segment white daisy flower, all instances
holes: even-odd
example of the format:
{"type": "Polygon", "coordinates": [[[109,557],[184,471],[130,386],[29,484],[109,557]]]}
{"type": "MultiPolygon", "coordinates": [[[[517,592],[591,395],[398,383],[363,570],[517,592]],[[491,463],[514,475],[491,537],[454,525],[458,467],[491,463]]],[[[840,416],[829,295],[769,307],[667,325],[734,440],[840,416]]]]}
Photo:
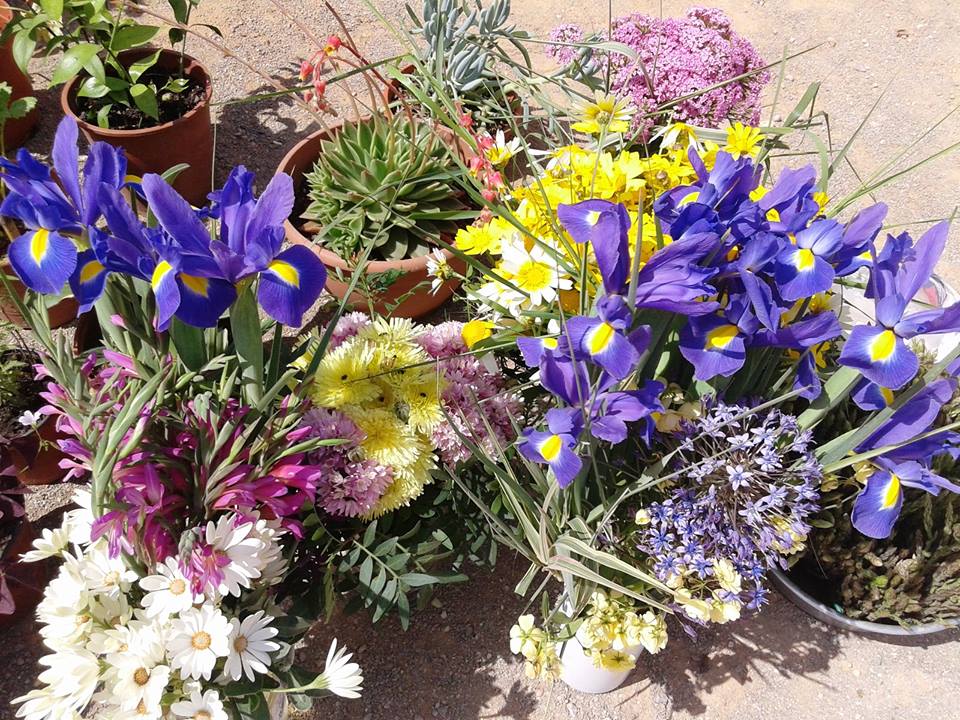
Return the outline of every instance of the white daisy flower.
{"type": "Polygon", "coordinates": [[[170,706],[170,710],[178,717],[194,720],[231,720],[223,708],[223,703],[220,699],[220,694],[215,690],[208,690],[202,693],[199,687],[191,687],[190,692],[190,699],[177,702],[170,706]]]}
{"type": "Polygon", "coordinates": [[[205,604],[198,609],[190,608],[180,613],[180,617],[172,621],[170,632],[166,644],[171,666],[174,670],[179,670],[184,677],[209,680],[218,659],[229,655],[229,638],[232,627],[226,617],[210,604],[205,604]]]}
{"type": "Polygon", "coordinates": [[[280,645],[270,640],[278,634],[278,630],[269,624],[275,619],[261,610],[244,618],[242,622],[235,618],[231,621],[232,629],[229,640],[230,653],[226,661],[224,669],[225,675],[235,681],[240,680],[244,674],[252,683],[257,673],[264,674],[268,672],[268,667],[271,663],[270,653],[280,649],[280,645]]]}
{"type": "Polygon", "coordinates": [[[114,596],[127,592],[132,584],[138,578],[137,573],[127,567],[122,557],[110,557],[106,542],[98,541],[87,550],[80,564],[80,570],[89,590],[98,595],[109,595],[114,596]]]}
{"type": "Polygon", "coordinates": [[[280,538],[287,532],[281,528],[278,520],[261,520],[257,521],[254,530],[255,534],[265,546],[260,555],[263,568],[259,582],[268,586],[277,584],[285,577],[288,565],[288,560],[283,554],[283,549],[280,544],[280,538]]]}
{"type": "Polygon", "coordinates": [[[91,628],[93,619],[89,611],[92,598],[80,573],[80,561],[72,555],[67,554],[56,577],[48,584],[44,592],[44,597],[37,607],[37,617],[41,625],[40,633],[48,647],[55,650],[64,645],[82,644],[91,628]]]}
{"type": "Polygon", "coordinates": [[[493,145],[486,151],[486,155],[491,164],[495,166],[500,166],[504,165],[508,162],[521,150],[522,146],[520,139],[515,137],[508,142],[506,140],[504,131],[500,128],[495,135],[493,145]]]}
{"type": "Polygon", "coordinates": [[[88,545],[91,541],[91,530],[94,520],[92,509],[92,498],[89,488],[81,488],[74,493],[73,500],[77,507],[65,513],[62,527],[68,530],[71,542],[78,545],[88,545]]]}
{"type": "Polygon", "coordinates": [[[261,555],[266,548],[265,543],[256,535],[254,522],[241,522],[236,515],[224,515],[216,523],[209,521],[205,530],[205,540],[212,550],[215,556],[226,557],[230,562],[218,569],[224,577],[216,590],[223,595],[240,596],[242,589],[251,587],[250,581],[260,577],[265,564],[261,555]]]}
{"type": "Polygon", "coordinates": [[[436,248],[430,252],[427,261],[427,274],[432,278],[431,287],[431,294],[435,294],[442,286],[446,282],[456,274],[450,266],[444,253],[440,249],[436,248]]]}
{"type": "Polygon", "coordinates": [[[351,699],[358,699],[362,691],[363,676],[358,664],[350,661],[353,653],[346,653],[346,647],[341,647],[338,652],[336,639],[334,639],[329,649],[322,678],[319,683],[321,688],[328,690],[332,693],[341,697],[351,699]]]}
{"type": "Polygon", "coordinates": [[[572,280],[558,265],[559,251],[551,246],[545,247],[542,242],[535,243],[528,251],[521,237],[521,242],[504,243],[502,268],[509,276],[511,282],[528,297],[532,308],[539,308],[556,300],[560,290],[572,289],[572,280]]]}
{"type": "Polygon", "coordinates": [[[25,553],[21,557],[22,562],[37,562],[52,557],[60,557],[66,550],[70,541],[69,529],[61,528],[52,529],[44,529],[40,537],[34,540],[32,545],[34,549],[25,553]]]}
{"type": "Polygon", "coordinates": [[[165,562],[156,564],[156,574],[140,578],[139,585],[146,593],[141,602],[148,618],[158,618],[165,619],[202,602],[203,596],[192,591],[189,581],[181,571],[176,557],[169,557],[165,562]]]}
{"type": "Polygon", "coordinates": [[[116,663],[113,667],[115,671],[114,680],[110,687],[114,700],[123,710],[140,712],[145,715],[160,709],[162,698],[170,678],[170,668],[157,662],[156,656],[144,655],[134,652],[126,652],[113,657],[116,663]]]}
{"type": "Polygon", "coordinates": [[[82,720],[81,716],[70,706],[70,698],[61,696],[55,692],[54,687],[46,686],[31,691],[25,695],[13,700],[12,704],[21,704],[15,716],[27,720],[50,720],[55,718],[59,720],[82,720]]]}
{"type": "MultiPolygon", "coordinates": [[[[60,648],[55,653],[40,658],[39,663],[49,668],[38,675],[40,683],[51,686],[53,694],[61,699],[65,707],[77,712],[82,712],[89,704],[100,681],[100,666],[97,658],[94,654],[82,649],[60,648]]],[[[51,715],[50,717],[64,717],[60,715],[51,715]]]]}
{"type": "Polygon", "coordinates": [[[213,689],[209,689],[203,692],[198,688],[191,688],[189,700],[173,703],[170,708],[176,717],[197,720],[229,720],[228,716],[217,691],[213,689]]]}

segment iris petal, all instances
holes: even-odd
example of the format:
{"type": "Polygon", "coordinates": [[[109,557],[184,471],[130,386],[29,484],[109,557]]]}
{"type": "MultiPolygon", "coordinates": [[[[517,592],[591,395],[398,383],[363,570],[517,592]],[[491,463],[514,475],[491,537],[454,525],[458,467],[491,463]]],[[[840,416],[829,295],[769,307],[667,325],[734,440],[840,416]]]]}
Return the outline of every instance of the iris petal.
{"type": "Polygon", "coordinates": [[[261,273],[258,294],[258,300],[263,310],[278,322],[290,326],[298,326],[302,323],[303,315],[316,302],[323,290],[327,275],[325,267],[312,251],[302,246],[293,246],[277,255],[265,271],[261,273]]]}
{"type": "Polygon", "coordinates": [[[89,310],[103,292],[108,274],[107,270],[97,258],[93,250],[88,249],[78,255],[75,271],[71,276],[69,282],[73,293],[79,304],[79,312],[83,313],[89,310]]]}
{"type": "Polygon", "coordinates": [[[877,471],[868,479],[865,487],[855,501],[851,518],[853,526],[863,534],[872,538],[881,539],[889,536],[898,517],[903,503],[903,497],[900,479],[894,474],[887,471],[877,471]]]}
{"type": "Polygon", "coordinates": [[[24,234],[14,240],[9,249],[9,258],[11,265],[23,283],[29,288],[40,293],[51,294],[59,293],[74,271],[77,263],[77,248],[72,241],[56,232],[41,228],[24,234]]]}
{"type": "Polygon", "coordinates": [[[845,343],[839,359],[840,364],[860,370],[867,379],[891,390],[900,389],[914,378],[919,368],[919,359],[904,341],[888,329],[872,326],[856,326],[852,331],[845,343]]]}
{"type": "Polygon", "coordinates": [[[730,376],[742,367],[745,360],[745,342],[737,327],[722,317],[712,316],[690,318],[688,324],[681,330],[679,347],[682,355],[694,366],[696,379],[705,381],[717,376],[730,376]]]}

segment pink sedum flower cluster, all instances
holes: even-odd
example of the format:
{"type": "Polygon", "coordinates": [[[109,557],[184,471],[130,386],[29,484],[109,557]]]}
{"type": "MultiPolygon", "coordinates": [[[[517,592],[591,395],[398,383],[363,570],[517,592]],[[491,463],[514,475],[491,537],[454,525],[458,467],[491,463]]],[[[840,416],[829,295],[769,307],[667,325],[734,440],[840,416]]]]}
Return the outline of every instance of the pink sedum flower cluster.
{"type": "MultiPolygon", "coordinates": [[[[645,133],[656,124],[663,124],[667,118],[642,117],[668,102],[763,67],[765,63],[751,43],[733,30],[729,17],[720,9],[693,7],[681,18],[661,18],[635,13],[614,20],[608,39],[628,46],[640,56],[636,60],[615,53],[609,57],[613,93],[618,97],[628,97],[637,110],[635,121],[645,133]]],[[[669,119],[706,127],[718,127],[728,121],[755,125],[759,120],[761,94],[770,74],[764,71],[681,102],[671,108],[669,119]]],[[[553,31],[551,38],[554,42],[582,42],[584,33],[576,25],[562,25],[553,31]]],[[[558,63],[567,64],[576,56],[576,49],[560,45],[549,46],[548,52],[558,63]]]]}

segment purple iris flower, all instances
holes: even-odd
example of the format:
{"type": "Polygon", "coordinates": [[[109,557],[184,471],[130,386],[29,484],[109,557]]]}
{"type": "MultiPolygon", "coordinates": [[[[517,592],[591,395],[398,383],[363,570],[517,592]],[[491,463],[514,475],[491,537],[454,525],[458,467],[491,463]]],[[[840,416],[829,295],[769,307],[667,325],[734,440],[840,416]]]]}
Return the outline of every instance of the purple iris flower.
{"type": "Polygon", "coordinates": [[[559,204],[556,209],[559,220],[574,241],[580,244],[589,242],[592,246],[605,289],[609,293],[621,293],[625,287],[629,278],[630,264],[628,241],[628,234],[631,224],[626,208],[623,204],[615,204],[601,200],[588,200],[572,205],[559,204]]]}
{"type": "Polygon", "coordinates": [[[531,428],[524,430],[517,444],[518,449],[525,458],[534,462],[547,464],[554,474],[561,488],[565,488],[574,480],[581,470],[583,463],[576,451],[578,440],[582,427],[580,423],[581,414],[565,409],[553,408],[546,415],[548,431],[538,431],[531,428]]]}
{"type": "Polygon", "coordinates": [[[236,296],[236,285],[249,278],[259,277],[258,300],[265,312],[282,324],[299,325],[305,312],[318,299],[326,281],[326,271],[321,261],[306,247],[296,246],[280,251],[284,236],[283,225],[294,204],[293,180],[285,174],[276,174],[258,200],[253,193],[254,176],[241,166],[232,171],[223,189],[214,194],[214,206],[210,214],[219,218],[219,238],[212,240],[199,215],[159,176],[149,175],[144,178],[143,189],[151,208],[170,241],[159,251],[164,260],[158,265],[152,280],[162,318],[170,318],[184,301],[204,306],[201,322],[208,323],[231,305],[236,296]]]}
{"type": "Polygon", "coordinates": [[[641,326],[628,334],[632,316],[624,298],[619,295],[608,295],[597,301],[597,317],[576,316],[566,322],[566,331],[577,358],[591,360],[617,379],[624,379],[634,371],[650,340],[650,326],[641,326]]]}
{"type": "Polygon", "coordinates": [[[59,293],[78,268],[78,249],[71,236],[80,235],[100,218],[100,210],[96,199],[101,182],[120,189],[125,183],[126,161],[123,152],[103,143],[93,143],[83,170],[83,183],[80,179],[77,123],[69,117],[60,122],[55,136],[52,154],[54,177],[50,167],[38,161],[25,149],[19,149],[16,162],[0,158],[0,173],[9,191],[0,209],[0,214],[18,219],[28,230],[12,242],[9,251],[10,264],[24,284],[31,289],[44,294],[59,293]]]}
{"type": "Polygon", "coordinates": [[[914,378],[919,368],[919,360],[906,341],[918,335],[952,332],[960,329],[960,302],[948,307],[924,311],[904,317],[907,305],[929,279],[946,243],[948,226],[945,221],[931,228],[914,245],[909,237],[896,241],[897,251],[875,266],[871,275],[871,293],[875,299],[877,325],[855,326],[844,345],[839,360],[840,364],[860,370],[865,378],[885,388],[900,389],[914,378]]]}
{"type": "Polygon", "coordinates": [[[694,147],[689,149],[689,159],[698,176],[697,183],[672,189],[659,197],[654,206],[656,216],[669,226],[669,234],[675,237],[679,234],[673,230],[672,225],[686,204],[691,202],[691,195],[696,193],[695,202],[712,208],[725,223],[736,216],[759,181],[761,168],[756,167],[750,158],[744,157],[735,159],[727,152],[718,152],[713,167],[709,172],[694,147]]]}
{"type": "Polygon", "coordinates": [[[953,492],[960,492],[960,486],[933,472],[930,464],[937,455],[948,453],[956,457],[960,452],[960,435],[950,432],[940,433],[912,442],[908,442],[929,430],[939,414],[943,405],[951,399],[956,389],[956,381],[952,378],[938,380],[925,387],[905,403],[865,441],[856,448],[856,452],[864,452],[890,445],[907,443],[870,460],[876,468],[855,500],[851,518],[854,526],[867,537],[884,538],[889,536],[902,508],[904,487],[921,489],[935,496],[944,489],[953,492]]]}

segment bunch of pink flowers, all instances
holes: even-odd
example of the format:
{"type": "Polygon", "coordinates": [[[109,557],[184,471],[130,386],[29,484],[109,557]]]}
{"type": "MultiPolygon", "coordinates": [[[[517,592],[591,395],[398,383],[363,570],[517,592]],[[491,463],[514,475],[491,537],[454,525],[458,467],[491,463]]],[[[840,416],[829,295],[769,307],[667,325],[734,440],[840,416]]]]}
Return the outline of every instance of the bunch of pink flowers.
{"type": "MultiPolygon", "coordinates": [[[[610,34],[601,39],[625,44],[638,54],[636,60],[615,52],[606,56],[612,76],[611,90],[617,97],[629,99],[636,109],[635,122],[644,134],[655,124],[663,124],[668,119],[706,127],[718,127],[728,121],[755,125],[759,120],[761,93],[770,76],[764,70],[682,101],[668,109],[668,118],[657,117],[656,109],[677,99],[765,67],[764,61],[751,43],[733,30],[729,17],[717,8],[693,7],[681,18],[661,18],[635,13],[614,20],[610,34]]],[[[568,24],[556,28],[550,38],[555,43],[580,43],[586,40],[581,27],[568,24]]],[[[559,64],[568,65],[578,56],[577,48],[561,44],[548,46],[548,52],[559,64]]]]}

